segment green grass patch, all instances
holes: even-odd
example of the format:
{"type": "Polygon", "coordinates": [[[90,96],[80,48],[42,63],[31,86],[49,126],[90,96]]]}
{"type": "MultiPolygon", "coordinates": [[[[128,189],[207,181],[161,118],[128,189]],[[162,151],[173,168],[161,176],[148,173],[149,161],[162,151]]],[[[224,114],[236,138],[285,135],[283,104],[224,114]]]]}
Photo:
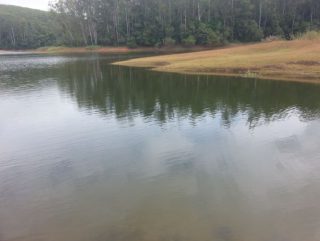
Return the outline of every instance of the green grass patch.
{"type": "Polygon", "coordinates": [[[84,47],[88,50],[96,50],[101,48],[101,46],[97,45],[92,45],[84,47]]]}
{"type": "Polygon", "coordinates": [[[258,73],[252,72],[249,70],[244,74],[241,76],[244,78],[258,78],[259,77],[258,73]]]}
{"type": "Polygon", "coordinates": [[[43,47],[36,49],[40,51],[53,52],[59,51],[67,47],[64,46],[45,46],[47,47],[43,47]]]}

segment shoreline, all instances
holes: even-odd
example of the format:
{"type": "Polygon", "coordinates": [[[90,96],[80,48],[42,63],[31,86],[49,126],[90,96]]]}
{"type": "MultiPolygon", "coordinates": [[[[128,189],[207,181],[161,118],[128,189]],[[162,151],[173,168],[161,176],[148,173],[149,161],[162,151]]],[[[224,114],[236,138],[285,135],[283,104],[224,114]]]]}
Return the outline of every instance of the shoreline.
{"type": "Polygon", "coordinates": [[[93,47],[87,46],[89,47],[45,47],[37,49],[19,50],[6,50],[0,49],[0,56],[26,55],[34,55],[32,54],[41,55],[67,55],[88,54],[115,55],[119,54],[120,55],[125,54],[123,55],[129,54],[127,55],[134,54],[153,54],[159,56],[166,54],[170,54],[187,53],[195,52],[207,50],[211,50],[214,49],[204,46],[194,46],[190,47],[178,46],[170,46],[158,48],[159,47],[140,47],[136,48],[120,47],[113,47],[101,46],[93,47]]]}
{"type": "Polygon", "coordinates": [[[303,40],[285,41],[277,41],[237,45],[211,50],[207,50],[190,53],[180,53],[176,54],[137,58],[113,63],[114,65],[118,65],[132,67],[141,67],[150,69],[156,71],[185,74],[189,74],[238,77],[247,78],[286,81],[320,84],[320,40],[303,40]]]}
{"type": "Polygon", "coordinates": [[[156,71],[184,74],[199,75],[226,76],[246,78],[287,81],[320,84],[320,40],[300,40],[288,41],[278,40],[278,41],[244,44],[232,44],[214,48],[199,46],[190,47],[176,46],[158,48],[152,47],[142,47],[133,49],[126,47],[110,47],[100,46],[78,47],[48,47],[32,50],[0,50],[0,56],[32,54],[84,54],[88,53],[101,54],[124,54],[153,53],[158,55],[150,57],[137,58],[113,63],[111,64],[132,67],[138,67],[147,68],[156,71]]]}
{"type": "Polygon", "coordinates": [[[106,54],[120,54],[143,53],[160,53],[158,54],[164,53],[168,54],[173,53],[184,53],[200,51],[212,49],[212,48],[200,46],[187,47],[181,46],[171,46],[158,48],[156,47],[140,47],[136,48],[120,47],[96,46],[90,47],[92,46],[84,47],[57,47],[51,46],[53,47],[45,47],[37,49],[23,50],[0,50],[0,55],[33,54],[83,54],[87,53],[106,54]]]}

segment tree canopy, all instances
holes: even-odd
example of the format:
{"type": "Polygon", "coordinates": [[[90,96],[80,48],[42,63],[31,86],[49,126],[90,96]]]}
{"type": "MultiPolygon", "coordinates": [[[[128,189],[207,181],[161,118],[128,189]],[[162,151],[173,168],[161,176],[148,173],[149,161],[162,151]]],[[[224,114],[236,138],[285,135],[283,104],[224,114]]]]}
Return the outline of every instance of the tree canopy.
{"type": "Polygon", "coordinates": [[[179,44],[186,45],[220,45],[227,42],[253,42],[269,36],[279,36],[290,40],[296,34],[309,30],[320,29],[320,0],[160,0],[57,0],[51,3],[51,13],[15,7],[0,6],[0,48],[32,48],[47,45],[63,45],[72,46],[95,45],[126,45],[130,47],[143,46],[158,46],[179,44]]]}
{"type": "Polygon", "coordinates": [[[37,10],[26,8],[11,6],[4,5],[0,5],[0,48],[9,49],[15,49],[36,48],[47,45],[52,45],[56,43],[56,25],[53,20],[50,14],[44,11],[37,10]]]}

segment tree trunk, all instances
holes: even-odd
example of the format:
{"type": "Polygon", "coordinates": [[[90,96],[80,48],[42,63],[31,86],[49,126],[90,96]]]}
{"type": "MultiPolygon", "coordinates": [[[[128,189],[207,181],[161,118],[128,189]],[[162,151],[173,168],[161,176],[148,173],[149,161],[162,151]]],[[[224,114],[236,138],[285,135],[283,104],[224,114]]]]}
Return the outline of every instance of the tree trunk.
{"type": "Polygon", "coordinates": [[[208,5],[208,24],[211,20],[211,0],[209,0],[208,5]]]}
{"type": "Polygon", "coordinates": [[[296,16],[296,10],[294,10],[294,15],[292,20],[291,33],[293,37],[294,31],[295,22],[296,16]]]}
{"type": "Polygon", "coordinates": [[[261,29],[262,15],[262,0],[260,0],[259,5],[259,29],[261,29]]]}
{"type": "Polygon", "coordinates": [[[313,25],[313,9],[311,4],[310,13],[310,31],[312,29],[313,25]]]}
{"type": "Polygon", "coordinates": [[[127,7],[125,4],[125,16],[126,20],[125,18],[126,22],[126,29],[127,41],[130,36],[129,25],[128,14],[127,7]]]}
{"type": "Polygon", "coordinates": [[[233,41],[234,39],[234,27],[235,23],[234,10],[234,0],[231,0],[231,13],[232,17],[231,15],[232,19],[232,30],[231,37],[233,41]]]}
{"type": "Polygon", "coordinates": [[[83,24],[82,20],[81,22],[80,20],[80,25],[82,37],[85,45],[88,45],[87,36],[86,38],[85,30],[83,24]]]}
{"type": "Polygon", "coordinates": [[[185,4],[184,15],[184,24],[185,26],[184,25],[185,29],[185,33],[187,30],[187,7],[185,4]]]}
{"type": "Polygon", "coordinates": [[[16,46],[16,42],[15,33],[13,27],[11,27],[11,34],[12,44],[14,48],[16,46]]]}
{"type": "Polygon", "coordinates": [[[201,19],[200,6],[200,2],[198,1],[197,7],[197,11],[198,15],[197,13],[198,17],[198,20],[200,23],[201,19]]]}

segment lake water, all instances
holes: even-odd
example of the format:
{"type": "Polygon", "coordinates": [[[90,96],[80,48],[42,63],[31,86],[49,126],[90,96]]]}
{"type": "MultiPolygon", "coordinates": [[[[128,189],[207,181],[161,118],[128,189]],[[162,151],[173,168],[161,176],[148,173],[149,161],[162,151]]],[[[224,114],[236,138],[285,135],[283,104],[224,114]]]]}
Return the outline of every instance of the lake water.
{"type": "Polygon", "coordinates": [[[0,241],[320,241],[320,85],[259,80],[171,74],[114,66],[109,63],[127,56],[100,56],[96,55],[74,56],[0,56],[0,241]]]}

